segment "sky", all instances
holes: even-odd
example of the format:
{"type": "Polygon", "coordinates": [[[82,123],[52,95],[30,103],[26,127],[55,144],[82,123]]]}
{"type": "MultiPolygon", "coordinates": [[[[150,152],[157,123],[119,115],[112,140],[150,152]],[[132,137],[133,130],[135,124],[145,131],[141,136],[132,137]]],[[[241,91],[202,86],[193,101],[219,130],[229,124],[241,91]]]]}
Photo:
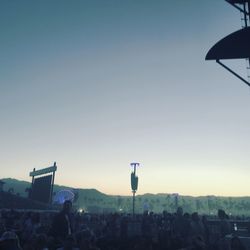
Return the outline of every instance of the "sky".
{"type": "MultiPolygon", "coordinates": [[[[249,195],[250,185],[250,142],[249,138],[250,130],[250,88],[213,61],[205,61],[206,54],[215,43],[227,35],[241,28],[240,13],[223,0],[181,0],[177,1],[153,0],[45,0],[41,1],[25,0],[2,0],[0,4],[0,139],[0,166],[2,179],[8,177],[30,181],[29,173],[34,168],[39,169],[51,166],[56,161],[58,168],[55,179],[56,184],[82,188],[95,188],[104,193],[116,195],[131,195],[130,182],[131,162],[139,162],[140,166],[137,171],[139,182],[137,194],[152,193],[178,193],[182,195],[207,195],[238,196],[249,195]]],[[[246,79],[247,73],[244,61],[230,61],[226,62],[246,79]]]]}

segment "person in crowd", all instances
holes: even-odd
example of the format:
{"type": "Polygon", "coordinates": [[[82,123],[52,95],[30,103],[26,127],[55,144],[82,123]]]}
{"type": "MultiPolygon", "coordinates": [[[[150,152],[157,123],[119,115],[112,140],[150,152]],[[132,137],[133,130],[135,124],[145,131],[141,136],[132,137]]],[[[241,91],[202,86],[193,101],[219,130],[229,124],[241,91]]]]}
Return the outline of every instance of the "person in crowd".
{"type": "Polygon", "coordinates": [[[55,216],[52,222],[51,228],[49,234],[53,236],[58,241],[62,243],[68,236],[72,235],[74,231],[73,226],[73,221],[71,211],[72,207],[72,203],[70,200],[66,200],[63,205],[63,207],[61,211],[55,216]]]}
{"type": "Polygon", "coordinates": [[[210,236],[211,234],[210,229],[208,223],[207,216],[203,215],[202,218],[202,222],[204,229],[204,239],[206,244],[209,245],[210,243],[210,236]]]}
{"type": "Polygon", "coordinates": [[[231,233],[231,228],[230,224],[228,220],[228,217],[224,210],[220,209],[218,211],[218,217],[220,221],[219,224],[219,228],[220,238],[224,238],[227,235],[231,233]]]}
{"type": "Polygon", "coordinates": [[[28,212],[25,217],[23,222],[22,235],[23,240],[26,242],[32,239],[33,235],[35,235],[36,234],[38,230],[41,225],[40,224],[40,214],[38,213],[28,212]]]}
{"type": "Polygon", "coordinates": [[[59,248],[56,249],[59,250],[79,250],[79,248],[75,247],[75,241],[73,236],[72,235],[68,235],[63,241],[63,246],[59,248]]]}
{"type": "Polygon", "coordinates": [[[47,235],[45,234],[39,234],[34,240],[34,249],[37,250],[48,250],[48,246],[47,241],[48,241],[47,239],[47,235]]]}
{"type": "Polygon", "coordinates": [[[190,222],[188,218],[183,216],[183,211],[182,207],[178,207],[176,213],[176,215],[173,221],[173,231],[174,235],[178,240],[181,244],[181,245],[185,245],[187,242],[190,231],[190,222]]]}
{"type": "Polygon", "coordinates": [[[6,229],[5,225],[3,221],[0,221],[0,235],[2,235],[6,230],[6,229]]]}
{"type": "Polygon", "coordinates": [[[192,244],[190,248],[192,250],[206,250],[207,248],[207,246],[203,238],[204,237],[202,237],[199,235],[195,236],[192,240],[192,244]]]}
{"type": "Polygon", "coordinates": [[[15,233],[11,231],[7,231],[3,233],[0,239],[0,249],[3,250],[20,250],[23,248],[21,248],[19,243],[19,239],[16,233],[15,233]]]}
{"type": "Polygon", "coordinates": [[[205,236],[205,232],[204,227],[197,212],[193,212],[195,213],[192,213],[191,218],[191,224],[190,222],[191,229],[191,233],[190,231],[191,237],[195,237],[199,236],[203,238],[204,240],[205,236]]]}
{"type": "Polygon", "coordinates": [[[237,236],[235,236],[231,239],[230,246],[231,246],[231,250],[246,250],[246,249],[245,247],[237,236]]]}
{"type": "Polygon", "coordinates": [[[230,245],[228,241],[226,240],[226,236],[230,234],[231,232],[231,226],[228,220],[228,217],[224,210],[220,209],[218,210],[219,226],[218,227],[219,231],[219,238],[216,244],[216,247],[220,250],[228,250],[230,249],[230,245]]]}

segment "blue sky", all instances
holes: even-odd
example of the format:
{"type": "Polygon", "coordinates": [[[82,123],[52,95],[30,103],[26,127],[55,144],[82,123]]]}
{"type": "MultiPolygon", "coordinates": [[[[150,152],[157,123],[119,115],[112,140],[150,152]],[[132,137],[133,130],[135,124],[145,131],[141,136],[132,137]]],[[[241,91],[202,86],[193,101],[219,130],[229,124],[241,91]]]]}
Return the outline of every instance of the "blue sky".
{"type": "MultiPolygon", "coordinates": [[[[95,188],[108,194],[130,194],[130,162],[140,162],[142,166],[138,171],[139,179],[139,193],[177,193],[195,195],[215,194],[220,195],[248,195],[249,186],[247,177],[250,173],[249,138],[249,110],[250,92],[249,88],[214,62],[205,60],[206,53],[220,39],[241,27],[240,14],[223,0],[205,1],[187,0],[173,1],[160,1],[137,0],[119,1],[111,0],[71,1],[61,0],[27,1],[5,1],[0,2],[0,108],[1,121],[0,126],[1,149],[0,162],[3,177],[10,177],[30,181],[28,174],[34,167],[38,169],[52,165],[55,160],[58,166],[55,183],[85,188],[95,188]]],[[[247,73],[244,62],[228,62],[245,77],[247,73]]]]}

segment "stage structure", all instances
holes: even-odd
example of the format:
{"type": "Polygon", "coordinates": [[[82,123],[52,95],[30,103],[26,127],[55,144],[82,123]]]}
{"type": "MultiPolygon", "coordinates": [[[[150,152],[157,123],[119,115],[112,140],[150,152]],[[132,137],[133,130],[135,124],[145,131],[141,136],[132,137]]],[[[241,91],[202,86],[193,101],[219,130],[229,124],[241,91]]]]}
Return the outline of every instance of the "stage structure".
{"type": "Polygon", "coordinates": [[[55,173],[57,169],[56,163],[55,161],[53,166],[38,170],[34,168],[32,172],[29,173],[29,176],[32,177],[32,182],[31,187],[30,198],[33,200],[39,201],[47,204],[52,203],[53,189],[54,185],[55,173]],[[42,176],[40,177],[37,176],[42,176]]]}
{"type": "Polygon", "coordinates": [[[138,176],[136,176],[136,167],[141,165],[138,163],[131,163],[132,164],[130,164],[132,168],[133,166],[133,172],[131,174],[131,187],[133,195],[133,217],[135,213],[135,194],[138,188],[138,176]]]}
{"type": "Polygon", "coordinates": [[[247,80],[241,76],[228,66],[220,60],[235,59],[245,59],[247,63],[247,69],[250,70],[250,10],[250,0],[224,0],[227,2],[238,10],[239,10],[242,15],[242,29],[230,34],[215,44],[209,51],[206,56],[205,60],[214,60],[220,65],[238,78],[250,87],[250,83],[249,81],[250,77],[248,74],[248,80],[247,80]]]}

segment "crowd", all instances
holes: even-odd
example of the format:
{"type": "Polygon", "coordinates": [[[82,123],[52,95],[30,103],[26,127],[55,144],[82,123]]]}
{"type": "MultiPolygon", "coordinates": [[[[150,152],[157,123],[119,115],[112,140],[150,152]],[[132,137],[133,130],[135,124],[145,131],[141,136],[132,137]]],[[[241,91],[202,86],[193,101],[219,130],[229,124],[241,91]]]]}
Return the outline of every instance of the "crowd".
{"type": "Polygon", "coordinates": [[[165,211],[161,214],[147,213],[138,215],[124,214],[92,214],[72,212],[72,205],[70,201],[66,201],[63,206],[61,212],[31,212],[1,211],[0,216],[0,249],[7,250],[104,250],[178,250],[182,249],[197,250],[208,250],[213,249],[224,250],[244,250],[245,248],[237,236],[232,235],[232,229],[226,213],[222,210],[218,210],[218,222],[215,226],[211,227],[206,216],[201,216],[196,212],[191,214],[183,212],[180,206],[175,213],[169,213],[165,211]],[[228,238],[231,233],[232,237],[228,238]]]}

